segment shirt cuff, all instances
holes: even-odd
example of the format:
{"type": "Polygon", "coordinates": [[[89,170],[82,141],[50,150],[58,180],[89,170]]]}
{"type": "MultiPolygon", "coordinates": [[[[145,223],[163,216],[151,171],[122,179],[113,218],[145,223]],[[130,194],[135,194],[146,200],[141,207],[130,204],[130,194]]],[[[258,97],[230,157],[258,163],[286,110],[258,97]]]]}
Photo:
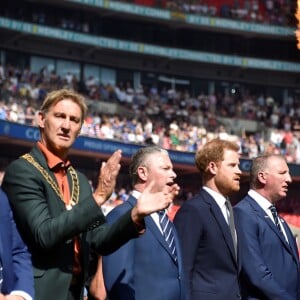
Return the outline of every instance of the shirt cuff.
{"type": "Polygon", "coordinates": [[[27,293],[23,291],[16,290],[14,291],[13,291],[9,294],[12,295],[20,296],[22,297],[26,300],[33,300],[31,296],[27,293]]]}

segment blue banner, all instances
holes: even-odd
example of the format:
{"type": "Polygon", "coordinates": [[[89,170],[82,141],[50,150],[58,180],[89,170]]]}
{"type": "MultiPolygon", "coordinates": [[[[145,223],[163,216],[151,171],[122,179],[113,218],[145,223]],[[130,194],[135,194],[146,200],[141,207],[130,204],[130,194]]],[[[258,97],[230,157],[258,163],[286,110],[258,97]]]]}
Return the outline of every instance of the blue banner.
{"type": "MultiPolygon", "coordinates": [[[[134,144],[128,144],[117,141],[109,140],[105,140],[83,136],[79,136],[73,145],[73,149],[85,151],[89,151],[108,154],[112,154],[116,149],[122,149],[122,155],[125,157],[131,157],[133,153],[134,153],[142,146],[134,144]]],[[[38,141],[40,136],[38,128],[26,125],[0,120],[0,136],[6,136],[11,138],[20,139],[25,141],[34,142],[38,141]]],[[[183,164],[194,165],[194,153],[188,153],[176,151],[169,151],[171,159],[174,163],[183,164]]]]}
{"type": "MultiPolygon", "coordinates": [[[[118,149],[122,149],[122,155],[125,157],[130,157],[142,146],[134,144],[128,144],[117,141],[105,140],[83,136],[79,136],[73,145],[73,149],[98,153],[111,154],[118,149]]],[[[38,128],[21,124],[0,120],[0,136],[5,136],[11,138],[32,142],[38,141],[40,136],[38,128]]],[[[173,163],[185,166],[194,166],[195,153],[168,150],[171,159],[173,163]]],[[[251,159],[240,159],[240,169],[244,172],[249,172],[251,165],[251,159]]],[[[300,176],[300,165],[296,164],[289,164],[290,172],[292,176],[300,176]]]]}

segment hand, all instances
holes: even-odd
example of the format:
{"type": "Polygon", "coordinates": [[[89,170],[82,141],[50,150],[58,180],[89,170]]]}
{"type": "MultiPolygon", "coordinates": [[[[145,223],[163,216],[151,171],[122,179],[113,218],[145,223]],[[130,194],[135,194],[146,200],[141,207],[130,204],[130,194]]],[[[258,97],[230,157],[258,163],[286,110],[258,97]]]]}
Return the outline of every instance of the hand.
{"type": "Polygon", "coordinates": [[[98,263],[96,272],[90,283],[89,290],[90,294],[92,295],[93,299],[98,300],[103,300],[107,299],[107,295],[104,283],[103,275],[102,260],[102,256],[99,256],[98,259],[98,263]]]}
{"type": "Polygon", "coordinates": [[[116,180],[119,173],[120,167],[121,167],[120,162],[122,154],[121,150],[116,150],[107,161],[102,163],[101,168],[99,173],[98,182],[97,186],[93,194],[95,200],[100,207],[111,195],[114,189],[116,184],[116,180]]]}
{"type": "Polygon", "coordinates": [[[175,183],[169,187],[172,189],[170,191],[172,198],[173,196],[172,201],[176,198],[176,195],[177,197],[180,191],[180,188],[178,184],[175,183]]]}
{"type": "Polygon", "coordinates": [[[154,212],[162,210],[168,207],[179,193],[180,189],[178,185],[174,183],[173,185],[169,186],[168,185],[164,186],[163,190],[154,192],[155,185],[155,181],[152,181],[145,189],[140,196],[137,201],[137,205],[133,208],[131,216],[134,222],[139,223],[147,215],[149,215],[154,212]]]}

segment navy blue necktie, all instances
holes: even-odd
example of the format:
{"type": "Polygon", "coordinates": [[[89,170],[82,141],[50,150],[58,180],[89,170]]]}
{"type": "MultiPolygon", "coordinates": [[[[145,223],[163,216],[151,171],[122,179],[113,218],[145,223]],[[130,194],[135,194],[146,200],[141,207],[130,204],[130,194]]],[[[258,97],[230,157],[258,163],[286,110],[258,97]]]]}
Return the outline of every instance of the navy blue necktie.
{"type": "Polygon", "coordinates": [[[177,260],[177,257],[175,243],[174,234],[173,230],[172,225],[165,210],[159,212],[159,220],[163,234],[164,237],[166,241],[175,260],[177,260]]]}
{"type": "Polygon", "coordinates": [[[269,208],[273,216],[274,220],[274,222],[276,226],[281,233],[283,233],[282,230],[281,225],[280,227],[279,221],[278,214],[275,206],[273,205],[272,204],[269,208]]]}

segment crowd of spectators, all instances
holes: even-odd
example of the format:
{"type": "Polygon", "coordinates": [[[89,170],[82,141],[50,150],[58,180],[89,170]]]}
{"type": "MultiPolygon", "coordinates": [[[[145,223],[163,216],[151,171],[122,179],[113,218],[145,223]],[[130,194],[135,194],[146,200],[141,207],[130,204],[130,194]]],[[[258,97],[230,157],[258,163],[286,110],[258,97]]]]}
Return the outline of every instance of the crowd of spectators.
{"type": "Polygon", "coordinates": [[[283,26],[295,26],[295,20],[294,16],[296,7],[295,1],[285,0],[226,0],[222,1],[214,0],[184,0],[186,1],[178,0],[142,0],[126,1],[127,2],[132,2],[141,5],[164,8],[185,13],[193,13],[201,15],[216,17],[226,18],[243,21],[283,26]]]}
{"type": "MultiPolygon", "coordinates": [[[[52,72],[48,73],[45,68],[39,73],[33,73],[28,69],[23,70],[17,67],[0,65],[0,119],[35,126],[35,117],[37,110],[48,91],[60,88],[69,88],[74,89],[85,95],[91,105],[89,112],[82,129],[82,134],[94,138],[117,140],[127,143],[133,143],[144,144],[155,143],[165,148],[180,151],[195,151],[210,139],[217,137],[234,140],[240,143],[243,158],[251,158],[263,152],[283,153],[290,163],[300,163],[300,100],[295,97],[290,97],[284,100],[262,95],[253,95],[249,92],[237,95],[229,94],[206,95],[202,93],[196,96],[190,95],[188,91],[181,91],[165,88],[160,90],[154,86],[142,86],[136,89],[132,88],[130,84],[104,85],[91,76],[81,83],[71,74],[61,77],[52,72]],[[245,130],[239,135],[233,134],[220,123],[217,116],[236,118],[247,120],[260,120],[266,128],[269,127],[271,134],[265,139],[258,131],[248,134],[245,130]],[[117,104],[127,108],[129,115],[112,115],[100,113],[91,108],[100,101],[117,104]]],[[[122,187],[113,195],[103,208],[107,212],[120,203],[126,200],[130,191],[127,187],[122,187]]],[[[292,198],[279,204],[279,210],[286,213],[300,212],[300,205],[297,199],[292,198]]],[[[184,190],[178,201],[183,201],[191,196],[184,190]]],[[[180,205],[176,204],[170,209],[170,216],[174,215],[180,205]]]]}
{"type": "Polygon", "coordinates": [[[181,91],[167,87],[159,89],[154,85],[150,86],[141,86],[135,89],[128,82],[115,85],[97,83],[96,79],[92,76],[81,82],[73,75],[69,73],[62,77],[57,75],[54,71],[49,73],[44,67],[39,73],[33,73],[28,69],[21,69],[17,67],[0,65],[0,119],[31,125],[35,125],[35,113],[48,91],[60,88],[71,88],[85,95],[88,100],[90,109],[83,126],[81,134],[90,137],[122,141],[126,143],[149,144],[157,144],[166,149],[188,152],[194,152],[209,140],[216,137],[233,140],[240,144],[242,157],[251,158],[263,152],[274,152],[284,154],[290,163],[300,163],[300,99],[291,95],[283,99],[276,99],[269,95],[256,95],[247,90],[234,93],[218,93],[191,95],[188,90],[181,91]],[[259,122],[262,128],[269,129],[262,132],[249,132],[246,128],[240,132],[234,132],[234,128],[229,128],[219,121],[224,118],[259,122]],[[107,114],[95,109],[100,101],[116,104],[127,109],[128,114],[107,114]]]}
{"type": "MultiPolygon", "coordinates": [[[[213,0],[122,0],[121,1],[133,4],[166,9],[180,13],[188,13],[236,20],[269,25],[288,26],[296,27],[297,22],[295,17],[296,7],[296,1],[284,0],[225,0],[223,1],[213,0]]],[[[13,1],[0,9],[0,15],[9,18],[13,18],[38,24],[59,27],[63,29],[91,34],[101,34],[103,29],[99,22],[99,18],[83,12],[69,11],[68,16],[62,11],[61,12],[51,6],[36,5],[36,3],[19,3],[17,10],[13,1]]]]}

